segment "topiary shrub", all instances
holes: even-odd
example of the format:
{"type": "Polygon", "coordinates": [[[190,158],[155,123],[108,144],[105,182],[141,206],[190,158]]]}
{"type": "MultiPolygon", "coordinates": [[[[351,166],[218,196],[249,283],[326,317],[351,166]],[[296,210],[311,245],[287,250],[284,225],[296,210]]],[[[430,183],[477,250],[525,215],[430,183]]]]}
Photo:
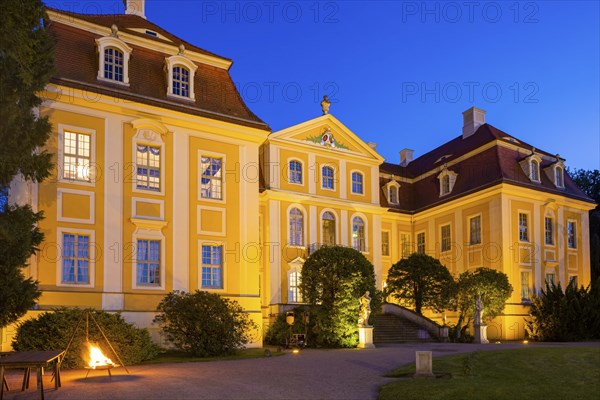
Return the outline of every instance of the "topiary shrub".
{"type": "Polygon", "coordinates": [[[61,308],[51,312],[44,312],[37,317],[20,323],[12,343],[13,349],[17,351],[46,350],[65,350],[73,334],[75,335],[62,364],[62,368],[81,368],[85,366],[89,349],[86,343],[86,320],[85,315],[88,311],[90,315],[88,322],[88,339],[101,348],[102,352],[115,363],[119,363],[117,358],[112,351],[94,322],[92,316],[99,324],[123,363],[127,365],[136,364],[156,357],[159,352],[159,347],[153,343],[147,330],[138,328],[134,325],[126,322],[119,313],[111,313],[89,309],[71,309],[61,308]]]}
{"type": "Polygon", "coordinates": [[[200,357],[214,356],[234,353],[245,346],[250,340],[249,333],[258,327],[236,301],[227,299],[215,294],[197,290],[193,293],[174,291],[165,296],[156,309],[159,313],[153,321],[159,324],[167,339],[176,347],[181,350],[200,357]]]}

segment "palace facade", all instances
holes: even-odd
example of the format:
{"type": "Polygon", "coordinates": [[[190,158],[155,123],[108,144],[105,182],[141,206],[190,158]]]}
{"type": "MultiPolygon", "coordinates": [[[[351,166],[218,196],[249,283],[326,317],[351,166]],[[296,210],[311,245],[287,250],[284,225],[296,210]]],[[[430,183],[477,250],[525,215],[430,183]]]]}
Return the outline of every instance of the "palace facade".
{"type": "MultiPolygon", "coordinates": [[[[46,147],[56,156],[53,178],[36,185],[16,180],[10,187],[10,202],[27,203],[46,214],[40,225],[46,241],[26,269],[42,290],[39,307],[27,316],[60,306],[92,307],[121,313],[129,321],[148,328],[158,341],[158,329],[152,322],[158,302],[171,290],[207,290],[237,301],[261,328],[253,334],[254,345],[260,345],[266,327],[275,315],[303,302],[299,287],[303,262],[314,250],[327,245],[351,246],[361,251],[374,265],[379,289],[383,289],[389,267],[416,250],[437,257],[454,274],[479,267],[495,268],[507,274],[514,289],[504,313],[488,329],[489,338],[518,339],[523,337],[528,298],[547,281],[588,285],[590,278],[588,211],[595,205],[565,173],[564,158],[542,150],[485,123],[485,111],[473,107],[463,113],[462,134],[414,159],[412,150],[402,149],[398,162],[387,162],[377,153],[375,144],[365,142],[324,108],[321,116],[277,132],[250,111],[238,93],[228,72],[232,61],[190,44],[145,19],[143,1],[129,1],[124,15],[85,15],[50,9],[50,30],[56,41],[56,74],[46,89],[40,114],[49,116],[54,131],[46,147]]],[[[9,348],[14,326],[2,331],[2,349],[9,348]]]]}

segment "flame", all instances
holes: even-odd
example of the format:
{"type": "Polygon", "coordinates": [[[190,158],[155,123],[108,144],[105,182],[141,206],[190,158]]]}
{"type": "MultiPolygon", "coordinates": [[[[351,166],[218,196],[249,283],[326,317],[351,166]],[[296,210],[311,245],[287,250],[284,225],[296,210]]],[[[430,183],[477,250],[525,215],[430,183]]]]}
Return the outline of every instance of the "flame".
{"type": "Polygon", "coordinates": [[[100,348],[90,343],[89,346],[90,351],[89,353],[90,357],[89,366],[93,368],[96,367],[108,365],[112,365],[114,364],[111,359],[107,358],[102,352],[100,348]]]}

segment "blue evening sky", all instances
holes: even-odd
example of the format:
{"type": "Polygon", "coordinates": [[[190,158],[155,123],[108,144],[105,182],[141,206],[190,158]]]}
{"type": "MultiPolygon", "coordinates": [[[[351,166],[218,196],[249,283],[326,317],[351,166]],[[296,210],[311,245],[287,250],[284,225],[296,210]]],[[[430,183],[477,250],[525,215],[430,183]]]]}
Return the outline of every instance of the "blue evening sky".
{"type": "MultiPolygon", "coordinates": [[[[319,103],[326,93],[332,102],[330,111],[363,140],[377,142],[378,152],[390,162],[398,162],[398,152],[405,147],[414,149],[416,157],[459,135],[462,127],[462,112],[473,105],[487,110],[487,122],[539,148],[563,156],[570,167],[600,170],[600,7],[597,1],[283,1],[186,1],[146,0],[146,14],[148,19],[172,33],[202,48],[234,60],[231,74],[248,106],[276,131],[321,115],[319,103]]],[[[48,6],[84,13],[122,13],[122,1],[47,1],[48,6]]]]}

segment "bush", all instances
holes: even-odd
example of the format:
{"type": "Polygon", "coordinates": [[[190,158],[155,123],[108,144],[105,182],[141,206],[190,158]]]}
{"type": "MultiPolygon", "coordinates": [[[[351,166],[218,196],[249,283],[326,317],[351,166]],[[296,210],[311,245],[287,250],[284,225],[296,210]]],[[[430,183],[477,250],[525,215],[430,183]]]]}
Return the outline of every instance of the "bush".
{"type": "Polygon", "coordinates": [[[193,293],[174,291],[165,296],[158,306],[158,314],[153,321],[159,323],[168,340],[176,347],[181,350],[200,357],[205,357],[231,354],[242,348],[250,339],[248,335],[252,329],[257,329],[255,324],[236,301],[230,300],[215,294],[197,290],[193,293]]]}
{"type": "Polygon", "coordinates": [[[304,298],[310,305],[310,317],[308,342],[311,346],[322,347],[355,347],[358,343],[359,298],[368,290],[371,295],[371,321],[381,306],[381,293],[375,289],[375,278],[373,265],[359,251],[349,248],[336,246],[322,248],[309,256],[302,268],[302,280],[301,287],[304,298]]]}
{"type": "Polygon", "coordinates": [[[91,309],[70,309],[63,308],[50,312],[44,312],[36,318],[25,321],[19,324],[16,335],[12,343],[14,350],[19,351],[42,350],[65,350],[71,337],[75,335],[62,364],[63,368],[83,368],[86,364],[85,357],[89,351],[86,342],[86,321],[85,314],[89,311],[88,334],[90,342],[96,342],[104,354],[114,362],[118,364],[118,359],[114,354],[94,322],[93,318],[98,322],[108,339],[122,361],[126,365],[136,364],[156,357],[159,351],[158,346],[153,343],[147,330],[138,328],[134,325],[126,322],[119,313],[115,314],[91,309]]]}
{"type": "MultiPolygon", "coordinates": [[[[268,328],[265,338],[265,344],[284,346],[290,338],[290,327],[286,321],[286,313],[283,314],[279,314],[276,319],[268,328]]],[[[307,333],[307,328],[304,322],[304,314],[309,312],[307,308],[302,307],[298,307],[293,309],[295,319],[292,327],[291,332],[295,334],[302,334],[307,333]]],[[[310,334],[308,331],[307,344],[310,348],[311,345],[310,334]]]]}
{"type": "Polygon", "coordinates": [[[578,289],[574,284],[570,283],[563,292],[561,286],[553,283],[546,285],[546,289],[542,291],[541,295],[532,297],[529,314],[531,319],[526,322],[526,330],[530,338],[541,341],[574,341],[600,339],[600,281],[596,284],[586,289],[582,287],[578,289]]]}

